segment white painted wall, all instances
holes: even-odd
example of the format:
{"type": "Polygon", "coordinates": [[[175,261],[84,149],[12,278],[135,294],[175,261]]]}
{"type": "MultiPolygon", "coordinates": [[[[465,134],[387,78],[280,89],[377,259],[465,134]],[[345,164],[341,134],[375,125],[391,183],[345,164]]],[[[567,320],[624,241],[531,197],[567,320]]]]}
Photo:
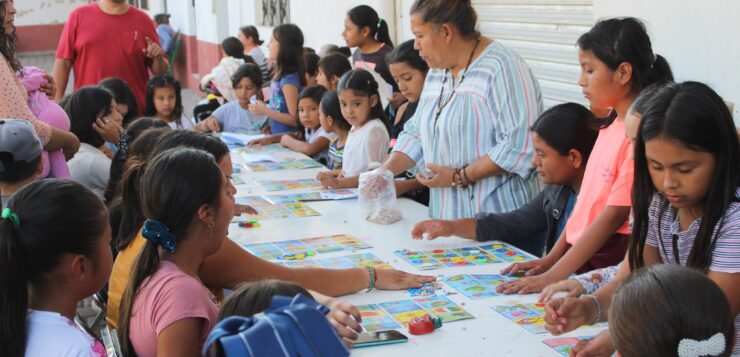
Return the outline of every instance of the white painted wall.
{"type": "Polygon", "coordinates": [[[735,104],[734,115],[736,126],[740,126],[740,1],[732,0],[619,0],[594,0],[595,19],[619,16],[634,16],[644,20],[649,31],[655,52],[665,57],[670,63],[677,81],[693,80],[706,83],[727,100],[735,104]]]}
{"type": "Polygon", "coordinates": [[[70,12],[76,7],[80,5],[87,4],[89,0],[67,0],[63,1],[37,0],[24,0],[20,1],[15,1],[15,5],[17,12],[15,19],[15,26],[22,26],[60,24],[65,22],[70,12]]]}

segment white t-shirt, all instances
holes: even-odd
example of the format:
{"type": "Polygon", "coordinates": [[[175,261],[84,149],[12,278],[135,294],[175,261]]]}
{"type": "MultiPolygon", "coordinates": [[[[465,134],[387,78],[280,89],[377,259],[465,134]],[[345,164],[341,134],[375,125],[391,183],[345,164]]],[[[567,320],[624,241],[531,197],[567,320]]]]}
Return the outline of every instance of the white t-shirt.
{"type": "MultiPolygon", "coordinates": [[[[316,130],[305,128],[305,138],[307,143],[312,143],[319,138],[325,138],[330,143],[338,137],[335,133],[327,133],[321,126],[316,130]]],[[[328,145],[327,149],[322,151],[317,154],[313,156],[314,159],[325,164],[328,159],[328,145]]]]}
{"type": "Polygon", "coordinates": [[[87,187],[96,193],[99,197],[103,197],[103,193],[107,187],[110,173],[111,160],[98,149],[86,143],[81,143],[79,151],[75,155],[68,163],[71,179],[87,187]]]}
{"type": "Polygon", "coordinates": [[[27,337],[25,357],[44,357],[48,356],[71,357],[106,357],[106,352],[101,343],[82,330],[71,320],[56,312],[29,310],[26,320],[27,324],[27,337]]]}
{"type": "Polygon", "coordinates": [[[194,125],[192,121],[183,115],[180,119],[181,120],[177,121],[168,122],[168,124],[173,130],[175,129],[194,130],[194,125]]]}
{"type": "Polygon", "coordinates": [[[382,164],[386,159],[388,155],[390,139],[387,129],[381,120],[377,119],[367,121],[363,126],[358,128],[353,126],[350,131],[344,148],[342,170],[344,176],[356,176],[370,169],[370,164],[375,163],[382,164]]]}

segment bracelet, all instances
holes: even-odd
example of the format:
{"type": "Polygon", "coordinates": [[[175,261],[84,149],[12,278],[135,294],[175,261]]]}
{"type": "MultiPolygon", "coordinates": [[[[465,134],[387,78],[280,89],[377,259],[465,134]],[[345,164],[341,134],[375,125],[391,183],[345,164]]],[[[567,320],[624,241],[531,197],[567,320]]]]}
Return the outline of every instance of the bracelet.
{"type": "Polygon", "coordinates": [[[463,187],[467,187],[471,185],[472,183],[472,182],[469,178],[466,171],[467,165],[461,169],[463,180],[464,178],[463,187]]]}
{"type": "Polygon", "coordinates": [[[369,266],[365,266],[365,269],[368,271],[369,275],[369,283],[366,292],[370,292],[370,291],[374,290],[376,282],[376,272],[374,267],[369,266]]]}
{"type": "Polygon", "coordinates": [[[590,324],[595,324],[599,322],[601,322],[601,308],[600,303],[597,297],[592,295],[583,295],[584,297],[588,297],[592,299],[596,307],[596,313],[595,320],[590,324]]]}

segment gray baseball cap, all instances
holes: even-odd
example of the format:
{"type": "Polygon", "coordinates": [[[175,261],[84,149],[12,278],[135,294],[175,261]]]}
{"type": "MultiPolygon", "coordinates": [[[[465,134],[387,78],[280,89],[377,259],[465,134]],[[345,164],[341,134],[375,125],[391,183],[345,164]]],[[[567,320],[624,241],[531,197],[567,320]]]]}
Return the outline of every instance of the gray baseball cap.
{"type": "Polygon", "coordinates": [[[28,121],[24,120],[10,119],[0,119],[0,172],[4,172],[5,168],[5,164],[10,164],[21,161],[29,162],[40,156],[42,151],[42,143],[36,134],[32,124],[28,121]]]}

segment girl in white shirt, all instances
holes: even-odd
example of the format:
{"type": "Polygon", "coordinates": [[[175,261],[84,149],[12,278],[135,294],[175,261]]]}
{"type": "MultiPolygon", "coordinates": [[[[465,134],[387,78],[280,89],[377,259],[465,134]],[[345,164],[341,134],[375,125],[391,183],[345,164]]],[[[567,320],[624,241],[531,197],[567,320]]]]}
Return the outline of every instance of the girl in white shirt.
{"type": "Polygon", "coordinates": [[[194,123],[183,114],[184,110],[181,95],[181,84],[172,77],[168,75],[159,75],[151,78],[148,83],[146,97],[146,109],[145,116],[157,118],[167,123],[173,129],[177,129],[194,130],[194,123]]]}
{"type": "Polygon", "coordinates": [[[344,148],[341,178],[331,172],[320,173],[318,178],[324,186],[337,188],[352,187],[357,187],[358,175],[383,163],[387,159],[390,142],[388,124],[380,100],[377,83],[369,72],[360,69],[347,72],[341,78],[338,85],[338,94],[342,115],[352,126],[344,148]]]}
{"type": "Polygon", "coordinates": [[[77,326],[74,321],[78,302],[102,288],[109,278],[112,265],[112,255],[110,247],[111,234],[106,207],[97,196],[80,184],[67,180],[48,179],[34,182],[14,194],[0,216],[0,284],[0,303],[3,307],[0,311],[0,355],[17,357],[56,356],[64,357],[81,356],[105,357],[105,350],[101,343],[77,326]]]}

